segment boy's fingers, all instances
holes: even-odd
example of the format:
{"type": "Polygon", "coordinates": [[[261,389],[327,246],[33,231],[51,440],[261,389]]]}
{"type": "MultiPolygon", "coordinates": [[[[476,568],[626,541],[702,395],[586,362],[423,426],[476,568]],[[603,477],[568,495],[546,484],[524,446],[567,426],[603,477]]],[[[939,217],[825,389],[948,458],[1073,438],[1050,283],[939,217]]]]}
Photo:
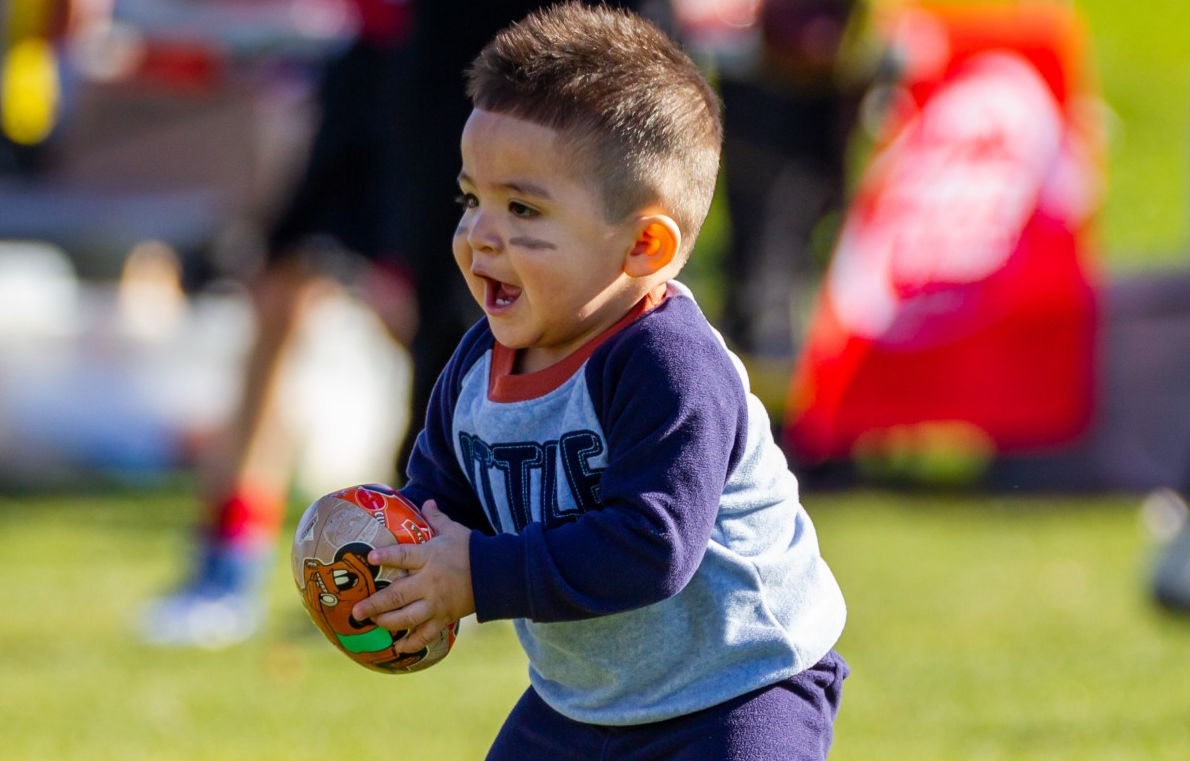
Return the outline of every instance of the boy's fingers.
{"type": "Polygon", "coordinates": [[[424,559],[417,545],[403,544],[398,543],[376,548],[369,552],[367,561],[373,565],[400,568],[407,570],[414,570],[420,568],[424,563],[424,559]]]}
{"type": "Polygon", "coordinates": [[[426,500],[422,507],[422,513],[436,534],[442,534],[443,523],[450,520],[439,509],[435,500],[426,500]]]}
{"type": "MultiPolygon", "coordinates": [[[[422,601],[418,601],[398,610],[389,610],[375,616],[373,620],[377,625],[392,632],[405,631],[412,632],[417,631],[430,617],[429,605],[422,601]]],[[[397,642],[401,652],[414,652],[422,647],[424,643],[415,647],[406,645],[408,635],[397,642]]]]}
{"type": "Polygon", "coordinates": [[[469,534],[469,529],[454,521],[447,515],[440,510],[434,500],[427,500],[423,505],[422,512],[424,516],[436,535],[457,534],[469,534]]]}
{"type": "Polygon", "coordinates": [[[395,647],[399,652],[406,653],[417,652],[437,639],[444,628],[439,622],[431,620],[422,624],[405,636],[394,643],[395,647]]]}
{"type": "Polygon", "coordinates": [[[386,612],[396,612],[405,607],[408,603],[401,580],[397,581],[356,604],[352,609],[352,615],[358,622],[372,619],[383,626],[379,617],[386,612]]]}

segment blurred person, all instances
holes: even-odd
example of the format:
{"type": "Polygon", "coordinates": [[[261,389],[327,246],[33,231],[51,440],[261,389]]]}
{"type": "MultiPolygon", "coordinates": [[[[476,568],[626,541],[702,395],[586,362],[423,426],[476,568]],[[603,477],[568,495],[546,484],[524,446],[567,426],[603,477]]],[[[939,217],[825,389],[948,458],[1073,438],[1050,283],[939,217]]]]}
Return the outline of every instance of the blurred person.
{"type": "Polygon", "coordinates": [[[731,231],[729,248],[722,266],[727,288],[720,328],[755,372],[766,364],[777,364],[783,389],[798,342],[795,313],[825,263],[825,248],[817,238],[830,236],[829,221],[844,207],[847,151],[861,96],[869,83],[872,66],[863,45],[866,11],[864,0],[763,0],[756,19],[759,50],[745,65],[724,65],[719,81],[725,119],[724,182],[731,231]]]}
{"type": "Polygon", "coordinates": [[[346,52],[329,63],[320,87],[321,117],[302,182],[270,235],[268,261],[251,286],[259,333],[246,366],[241,405],[223,439],[204,456],[202,500],[207,509],[198,533],[192,572],[176,592],[148,604],[142,623],[144,639],[153,644],[222,647],[250,638],[263,625],[262,583],[271,565],[297,459],[297,446],[275,404],[283,359],[299,323],[317,301],[343,282],[352,283],[402,345],[410,349],[413,367],[409,434],[395,458],[397,481],[422,423],[431,389],[459,339],[480,313],[456,273],[449,244],[457,222],[458,136],[471,109],[462,87],[464,67],[502,26],[549,2],[525,0],[484,0],[472,4],[439,0],[355,0],[361,22],[359,37],[346,52]]]}
{"type": "Polygon", "coordinates": [[[401,211],[408,187],[401,176],[410,134],[406,112],[411,72],[412,7],[404,0],[353,0],[359,25],[354,41],[325,65],[318,88],[319,119],[299,183],[269,233],[266,261],[248,284],[258,332],[244,369],[240,406],[225,431],[200,454],[200,499],[204,506],[189,576],[175,593],[151,602],[143,613],[142,634],[148,643],[218,647],[252,636],[263,621],[260,591],[284,516],[300,445],[286,428],[285,412],[277,406],[282,368],[298,327],[319,301],[346,285],[371,306],[394,338],[408,348],[417,329],[417,309],[405,216],[401,211]]]}

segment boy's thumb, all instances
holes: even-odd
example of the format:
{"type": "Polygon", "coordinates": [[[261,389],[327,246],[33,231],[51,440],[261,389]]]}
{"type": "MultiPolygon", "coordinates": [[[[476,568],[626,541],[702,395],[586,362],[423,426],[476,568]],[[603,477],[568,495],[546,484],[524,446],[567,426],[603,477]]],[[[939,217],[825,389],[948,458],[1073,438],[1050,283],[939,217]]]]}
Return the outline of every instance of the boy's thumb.
{"type": "Polygon", "coordinates": [[[423,516],[435,530],[438,528],[437,523],[444,517],[442,512],[439,509],[435,500],[430,499],[423,504],[421,511],[423,516]]]}

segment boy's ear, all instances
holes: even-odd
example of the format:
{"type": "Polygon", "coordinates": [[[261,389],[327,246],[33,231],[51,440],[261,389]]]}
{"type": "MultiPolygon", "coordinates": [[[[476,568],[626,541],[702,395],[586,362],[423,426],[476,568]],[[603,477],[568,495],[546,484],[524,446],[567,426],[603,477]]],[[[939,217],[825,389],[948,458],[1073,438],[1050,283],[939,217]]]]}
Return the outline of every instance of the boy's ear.
{"type": "Polygon", "coordinates": [[[681,242],[681,233],[675,220],[670,216],[663,214],[650,214],[638,219],[636,237],[625,261],[624,272],[632,277],[645,277],[653,275],[674,261],[677,257],[681,242]]]}

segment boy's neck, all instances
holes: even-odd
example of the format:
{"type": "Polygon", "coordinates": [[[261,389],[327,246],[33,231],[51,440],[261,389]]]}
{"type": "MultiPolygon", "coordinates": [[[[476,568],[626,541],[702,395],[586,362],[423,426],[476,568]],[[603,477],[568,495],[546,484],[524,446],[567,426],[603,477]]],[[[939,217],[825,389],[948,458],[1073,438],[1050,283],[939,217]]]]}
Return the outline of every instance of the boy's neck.
{"type": "Polygon", "coordinates": [[[530,349],[516,350],[512,368],[512,374],[521,375],[547,371],[551,368],[564,365],[568,366],[573,365],[575,370],[606,339],[617,332],[637,317],[651,310],[664,300],[667,290],[667,285],[663,283],[655,286],[635,302],[616,323],[565,357],[556,360],[548,358],[542,359],[540,354],[530,349]]]}
{"type": "Polygon", "coordinates": [[[602,343],[635,319],[659,305],[667,296],[668,286],[662,282],[646,294],[613,325],[562,359],[538,368],[525,358],[532,355],[527,349],[516,350],[497,344],[496,357],[493,364],[490,391],[499,396],[500,379],[514,377],[528,380],[529,376],[553,376],[570,377],[602,343]]]}

